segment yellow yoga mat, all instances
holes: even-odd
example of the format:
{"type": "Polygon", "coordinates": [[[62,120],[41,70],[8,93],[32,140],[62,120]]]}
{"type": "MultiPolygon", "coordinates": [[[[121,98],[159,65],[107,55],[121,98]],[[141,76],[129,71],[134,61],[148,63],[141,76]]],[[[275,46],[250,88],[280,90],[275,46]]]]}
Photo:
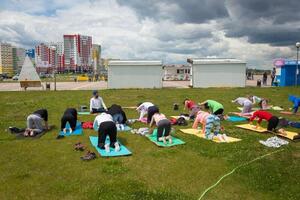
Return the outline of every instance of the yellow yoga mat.
{"type": "Polygon", "coordinates": [[[279,136],[290,139],[291,140],[293,140],[300,139],[300,134],[296,133],[297,132],[285,131],[286,135],[282,134],[276,134],[279,136]]]}
{"type": "Polygon", "coordinates": [[[125,109],[136,109],[138,107],[134,106],[125,106],[121,108],[125,109]]]}
{"type": "MultiPolygon", "coordinates": [[[[203,135],[202,130],[198,130],[190,128],[188,129],[180,129],[180,131],[187,134],[194,135],[198,137],[206,139],[204,133],[203,135]]],[[[231,137],[227,136],[228,140],[228,142],[226,143],[241,141],[241,139],[231,137]]],[[[215,138],[211,141],[218,143],[225,143],[223,142],[216,138],[215,138]]]]}
{"type": "Polygon", "coordinates": [[[255,129],[255,125],[245,124],[241,124],[243,125],[234,125],[237,127],[253,131],[261,133],[267,132],[267,129],[261,127],[257,129],[256,127],[255,129]]]}
{"type": "Polygon", "coordinates": [[[300,116],[300,113],[294,113],[287,111],[282,111],[279,113],[289,115],[295,115],[300,116]]]}
{"type": "Polygon", "coordinates": [[[177,119],[181,116],[170,116],[172,118],[177,119]]]}
{"type": "MultiPolygon", "coordinates": [[[[243,124],[241,125],[237,125],[235,126],[241,128],[257,132],[262,133],[268,132],[267,129],[261,127],[258,129],[256,129],[254,125],[247,124],[243,124]]],[[[300,134],[296,133],[297,132],[285,131],[286,135],[282,134],[273,133],[276,134],[279,136],[292,140],[300,139],[300,134]]]]}

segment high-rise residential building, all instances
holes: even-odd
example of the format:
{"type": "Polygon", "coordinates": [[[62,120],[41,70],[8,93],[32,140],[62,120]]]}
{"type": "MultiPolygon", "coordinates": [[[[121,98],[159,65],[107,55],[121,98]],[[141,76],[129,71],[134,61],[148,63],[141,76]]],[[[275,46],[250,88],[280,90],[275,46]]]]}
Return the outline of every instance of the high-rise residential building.
{"type": "Polygon", "coordinates": [[[40,68],[41,67],[49,67],[49,50],[48,46],[44,43],[41,43],[35,46],[35,59],[36,67],[40,68]]]}
{"type": "Polygon", "coordinates": [[[53,42],[48,44],[49,48],[54,49],[55,49],[55,67],[58,72],[63,72],[64,70],[64,47],[63,42],[53,42]]]}
{"type": "Polygon", "coordinates": [[[0,74],[7,74],[8,76],[12,76],[14,75],[13,64],[13,58],[12,45],[7,43],[0,43],[0,74]]]}
{"type": "Polygon", "coordinates": [[[87,70],[91,68],[92,64],[91,58],[92,44],[92,38],[91,36],[87,36],[79,35],[79,50],[80,66],[84,68],[83,69],[87,70]]]}
{"type": "Polygon", "coordinates": [[[25,59],[25,50],[24,48],[12,47],[13,59],[13,68],[15,73],[19,73],[21,70],[23,63],[25,59]]]}
{"type": "Polygon", "coordinates": [[[92,48],[92,37],[90,36],[86,36],[77,34],[73,35],[64,35],[64,64],[66,69],[69,70],[79,71],[88,70],[91,68],[92,64],[91,54],[92,48]]]}
{"type": "Polygon", "coordinates": [[[93,44],[92,47],[92,62],[93,70],[95,73],[99,73],[101,69],[100,70],[101,66],[101,45],[95,44],[93,44]]]}

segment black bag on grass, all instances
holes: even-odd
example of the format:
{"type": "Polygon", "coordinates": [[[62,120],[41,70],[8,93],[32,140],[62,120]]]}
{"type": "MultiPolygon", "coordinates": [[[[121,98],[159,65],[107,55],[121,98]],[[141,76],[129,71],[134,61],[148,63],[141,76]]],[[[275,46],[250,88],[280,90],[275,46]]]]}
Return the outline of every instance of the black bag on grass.
{"type": "Polygon", "coordinates": [[[188,124],[184,117],[179,117],[177,120],[177,125],[182,126],[186,126],[188,124]]]}

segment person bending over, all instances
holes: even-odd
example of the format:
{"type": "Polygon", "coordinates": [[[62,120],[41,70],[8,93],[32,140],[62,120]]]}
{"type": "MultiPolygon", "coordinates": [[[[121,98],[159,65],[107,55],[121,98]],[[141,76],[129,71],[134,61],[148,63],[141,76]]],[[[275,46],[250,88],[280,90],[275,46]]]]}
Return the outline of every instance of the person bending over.
{"type": "Polygon", "coordinates": [[[240,114],[242,115],[240,116],[249,116],[252,110],[252,103],[248,98],[242,97],[238,97],[240,98],[236,98],[235,100],[232,100],[232,103],[236,103],[244,107],[243,108],[243,109],[240,114]]]}
{"type": "Polygon", "coordinates": [[[271,132],[275,132],[284,133],[284,130],[278,127],[279,122],[279,118],[278,117],[273,115],[269,112],[261,110],[257,110],[259,111],[255,111],[249,120],[249,122],[252,126],[254,118],[255,119],[258,118],[257,124],[255,128],[257,128],[256,129],[261,127],[261,124],[262,120],[266,120],[268,122],[267,129],[267,130],[271,132]]]}
{"type": "Polygon", "coordinates": [[[121,106],[116,104],[112,104],[114,105],[111,105],[111,107],[109,107],[107,112],[105,112],[109,114],[113,117],[113,121],[118,124],[126,124],[127,120],[126,114],[125,113],[121,106]]]}
{"type": "Polygon", "coordinates": [[[293,104],[292,112],[295,114],[296,114],[300,105],[300,98],[292,95],[289,95],[289,102],[290,100],[293,104]]]}
{"type": "Polygon", "coordinates": [[[268,100],[264,98],[256,96],[249,96],[249,100],[251,101],[253,105],[255,104],[259,105],[260,109],[265,110],[269,109],[268,102],[268,100]]]}
{"type": "Polygon", "coordinates": [[[186,110],[186,108],[189,112],[189,117],[190,119],[194,119],[197,114],[198,111],[200,111],[200,107],[194,102],[190,99],[186,98],[183,103],[184,105],[184,110],[186,110]]]}
{"type": "Polygon", "coordinates": [[[74,108],[67,108],[64,113],[61,119],[61,129],[65,134],[67,130],[66,127],[67,122],[69,122],[70,128],[69,127],[69,132],[71,133],[76,129],[77,119],[77,110],[74,108]]]}
{"type": "Polygon", "coordinates": [[[98,147],[101,149],[105,149],[106,152],[110,152],[110,147],[114,148],[116,152],[119,151],[120,151],[120,146],[118,142],[117,141],[117,129],[116,125],[113,120],[113,117],[109,114],[105,113],[101,113],[95,118],[94,122],[94,126],[96,125],[98,128],[98,147]],[[109,137],[110,143],[105,144],[106,139],[107,135],[109,137]]]}
{"type": "Polygon", "coordinates": [[[90,113],[101,113],[106,111],[107,109],[107,108],[102,98],[100,97],[99,96],[98,91],[93,91],[93,96],[90,100],[90,113]]]}
{"type": "Polygon", "coordinates": [[[226,134],[220,134],[220,128],[221,130],[220,122],[220,118],[217,116],[204,111],[199,111],[197,114],[197,115],[192,127],[194,129],[198,129],[199,122],[201,125],[202,123],[202,133],[204,133],[207,140],[213,140],[215,136],[216,137],[221,141],[227,141],[227,137],[226,134]]]}
{"type": "Polygon", "coordinates": [[[222,104],[216,101],[212,100],[207,100],[205,101],[201,103],[200,102],[200,106],[204,106],[205,109],[211,111],[209,112],[215,115],[223,115],[224,112],[224,108],[222,104]]]}
{"type": "MultiPolygon", "coordinates": [[[[157,141],[162,141],[166,144],[167,139],[171,145],[172,141],[172,138],[170,134],[171,130],[171,123],[166,117],[164,114],[157,112],[152,116],[150,124],[150,128],[154,129],[155,125],[157,126],[157,141]]],[[[152,130],[149,132],[152,133],[152,130]]]]}
{"type": "Polygon", "coordinates": [[[141,120],[147,113],[147,123],[150,123],[151,120],[153,115],[157,112],[159,112],[159,111],[158,107],[153,104],[150,102],[146,102],[138,104],[138,106],[136,110],[140,113],[140,115],[139,120],[141,120]]]}
{"type": "Polygon", "coordinates": [[[27,117],[27,127],[25,130],[24,135],[25,137],[30,136],[32,137],[43,132],[44,130],[48,130],[49,129],[48,124],[48,111],[45,109],[40,109],[31,114],[27,117]],[[44,127],[43,125],[43,121],[45,125],[44,127]]]}

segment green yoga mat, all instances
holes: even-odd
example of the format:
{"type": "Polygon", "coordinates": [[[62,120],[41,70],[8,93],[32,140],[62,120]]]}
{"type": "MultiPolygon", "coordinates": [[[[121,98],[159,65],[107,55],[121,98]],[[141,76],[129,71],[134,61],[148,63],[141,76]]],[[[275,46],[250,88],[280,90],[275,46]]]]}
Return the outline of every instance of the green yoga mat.
{"type": "Polygon", "coordinates": [[[78,115],[91,115],[91,113],[89,112],[78,112],[78,115]]]}
{"type": "Polygon", "coordinates": [[[152,134],[146,135],[147,138],[158,146],[161,147],[169,147],[178,145],[185,144],[185,142],[179,139],[172,136],[172,144],[170,144],[167,140],[167,142],[165,145],[163,142],[157,141],[157,129],[155,129],[152,134]]]}

